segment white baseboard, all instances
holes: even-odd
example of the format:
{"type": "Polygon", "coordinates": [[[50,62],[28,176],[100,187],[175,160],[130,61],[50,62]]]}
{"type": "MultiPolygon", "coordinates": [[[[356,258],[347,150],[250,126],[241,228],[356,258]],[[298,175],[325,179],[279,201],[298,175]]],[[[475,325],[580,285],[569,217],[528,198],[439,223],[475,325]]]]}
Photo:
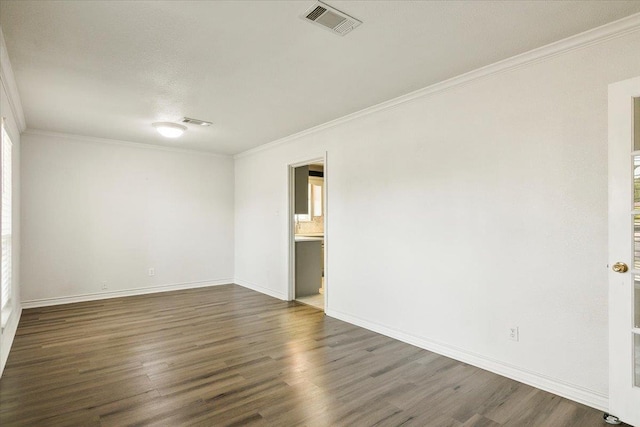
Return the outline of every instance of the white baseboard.
{"type": "Polygon", "coordinates": [[[223,279],[204,281],[181,283],[124,290],[85,294],[71,296],[48,298],[24,301],[21,303],[24,309],[41,307],[65,304],[106,299],[129,296],[171,291],[213,286],[228,284],[233,284],[233,279],[223,279]]]}
{"type": "Polygon", "coordinates": [[[288,299],[286,294],[268,288],[240,279],[235,279],[233,283],[237,284],[244,287],[273,297],[282,300],[286,300],[288,299]]]}
{"type": "Polygon", "coordinates": [[[401,341],[457,360],[489,371],[543,390],[589,406],[604,411],[608,411],[608,396],[604,394],[524,369],[456,347],[419,337],[354,316],[334,310],[328,309],[326,315],[364,328],[401,341]]]}
{"type": "MultiPolygon", "coordinates": [[[[327,309],[326,315],[367,329],[398,340],[478,367],[552,393],[606,412],[608,408],[608,396],[604,394],[573,384],[518,367],[459,348],[424,338],[415,336],[389,327],[332,309],[327,309]]],[[[25,301],[21,302],[24,309],[120,297],[228,284],[236,284],[281,300],[287,300],[286,294],[240,279],[222,279],[211,281],[185,283],[117,291],[25,301]]],[[[7,360],[2,360],[2,368],[7,360]]]]}

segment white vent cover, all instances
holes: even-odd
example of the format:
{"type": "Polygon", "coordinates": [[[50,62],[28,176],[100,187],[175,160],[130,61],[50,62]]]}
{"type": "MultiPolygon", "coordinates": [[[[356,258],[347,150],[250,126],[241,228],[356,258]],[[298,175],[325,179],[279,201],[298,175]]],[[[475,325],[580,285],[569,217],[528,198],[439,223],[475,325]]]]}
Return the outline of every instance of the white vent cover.
{"type": "Polygon", "coordinates": [[[186,123],[191,124],[203,126],[209,126],[213,124],[210,122],[205,121],[197,119],[190,118],[188,117],[184,117],[181,121],[182,123],[186,123]]]}
{"type": "Polygon", "coordinates": [[[362,22],[344,13],[317,0],[305,13],[301,15],[301,18],[323,27],[336,34],[343,36],[351,31],[358,26],[362,24],[362,22]]]}

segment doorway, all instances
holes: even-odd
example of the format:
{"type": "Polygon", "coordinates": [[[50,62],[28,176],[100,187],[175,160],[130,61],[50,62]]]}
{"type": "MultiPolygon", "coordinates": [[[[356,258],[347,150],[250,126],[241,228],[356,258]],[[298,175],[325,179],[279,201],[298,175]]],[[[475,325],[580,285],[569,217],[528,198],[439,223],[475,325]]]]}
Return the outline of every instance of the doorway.
{"type": "Polygon", "coordinates": [[[327,173],[326,156],[289,165],[289,283],[289,299],[325,311],[327,306],[327,264],[326,260],[327,244],[327,220],[328,216],[327,205],[327,173]]]}
{"type": "Polygon", "coordinates": [[[609,278],[609,412],[613,422],[620,420],[632,425],[640,425],[640,152],[640,77],[609,85],[609,278]]]}

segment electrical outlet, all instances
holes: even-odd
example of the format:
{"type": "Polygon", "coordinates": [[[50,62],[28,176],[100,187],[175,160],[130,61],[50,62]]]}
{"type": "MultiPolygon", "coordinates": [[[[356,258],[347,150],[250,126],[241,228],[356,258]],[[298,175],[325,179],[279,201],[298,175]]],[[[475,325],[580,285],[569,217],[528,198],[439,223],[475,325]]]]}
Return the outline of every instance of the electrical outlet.
{"type": "Polygon", "coordinates": [[[106,290],[108,289],[107,284],[107,282],[106,281],[102,281],[101,284],[101,290],[106,290]]]}
{"type": "Polygon", "coordinates": [[[518,326],[514,326],[509,328],[509,340],[515,341],[519,341],[519,328],[518,326]]]}
{"type": "Polygon", "coordinates": [[[154,276],[155,274],[155,269],[153,268],[149,268],[148,275],[150,276],[154,276]]]}

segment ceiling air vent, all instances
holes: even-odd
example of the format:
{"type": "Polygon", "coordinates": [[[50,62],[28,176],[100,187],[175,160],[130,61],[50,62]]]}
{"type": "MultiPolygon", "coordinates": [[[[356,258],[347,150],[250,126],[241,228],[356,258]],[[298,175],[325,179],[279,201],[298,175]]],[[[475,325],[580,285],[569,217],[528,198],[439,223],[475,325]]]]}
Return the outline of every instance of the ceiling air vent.
{"type": "Polygon", "coordinates": [[[321,2],[317,1],[300,17],[314,23],[327,29],[336,34],[343,36],[345,35],[361,24],[362,22],[344,13],[321,2]]]}
{"type": "Polygon", "coordinates": [[[204,126],[208,126],[212,125],[212,122],[209,122],[201,120],[185,117],[184,117],[181,122],[195,125],[204,126]]]}

